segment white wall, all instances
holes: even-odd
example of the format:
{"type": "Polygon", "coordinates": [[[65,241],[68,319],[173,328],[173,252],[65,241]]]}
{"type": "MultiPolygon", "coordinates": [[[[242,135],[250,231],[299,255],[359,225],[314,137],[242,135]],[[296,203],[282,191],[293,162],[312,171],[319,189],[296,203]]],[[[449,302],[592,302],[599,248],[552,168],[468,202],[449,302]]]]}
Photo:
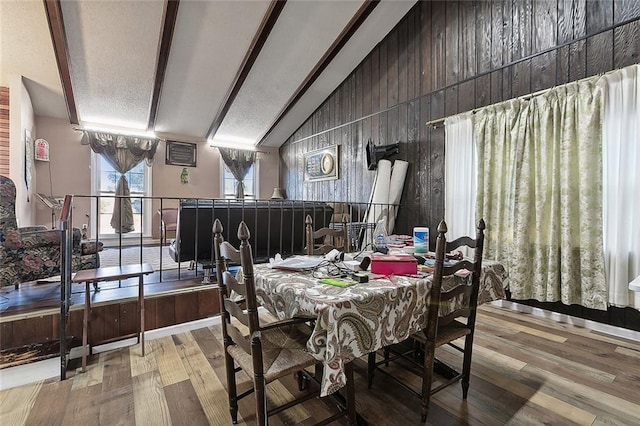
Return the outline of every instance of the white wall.
{"type": "MultiPolygon", "coordinates": [[[[9,134],[10,144],[10,167],[9,174],[16,186],[16,215],[18,226],[22,227],[36,224],[35,204],[34,195],[37,181],[33,167],[31,187],[27,190],[25,179],[25,130],[29,130],[31,134],[31,141],[35,140],[34,114],[31,99],[20,75],[11,75],[9,79],[10,101],[10,130],[9,134]]],[[[30,149],[33,150],[33,144],[30,149]]]]}
{"type": "MultiPolygon", "coordinates": [[[[46,139],[49,143],[50,151],[50,162],[35,161],[35,166],[37,177],[37,192],[55,196],[63,196],[67,194],[84,195],[91,195],[91,150],[89,146],[80,144],[81,134],[65,119],[35,116],[35,125],[38,138],[46,139]]],[[[158,147],[154,161],[152,177],[152,193],[153,197],[214,198],[220,197],[220,157],[218,149],[203,143],[197,144],[197,167],[189,169],[189,183],[185,184],[181,183],[180,178],[182,167],[165,164],[165,143],[161,142],[158,147]]],[[[270,197],[277,182],[278,154],[277,148],[272,148],[269,152],[258,152],[259,168],[259,197],[265,199],[270,197]]],[[[73,213],[73,226],[80,227],[82,223],[89,223],[86,215],[90,214],[91,207],[89,199],[75,198],[73,213]]],[[[51,210],[36,200],[37,224],[51,226],[51,210]]],[[[164,202],[163,208],[177,205],[178,200],[164,202]]],[[[156,231],[158,217],[154,214],[153,230],[156,231]]],[[[159,203],[155,203],[153,211],[159,209],[159,203]]],[[[24,182],[22,173],[19,178],[24,182]]],[[[59,220],[56,215],[55,224],[59,220]]]]}

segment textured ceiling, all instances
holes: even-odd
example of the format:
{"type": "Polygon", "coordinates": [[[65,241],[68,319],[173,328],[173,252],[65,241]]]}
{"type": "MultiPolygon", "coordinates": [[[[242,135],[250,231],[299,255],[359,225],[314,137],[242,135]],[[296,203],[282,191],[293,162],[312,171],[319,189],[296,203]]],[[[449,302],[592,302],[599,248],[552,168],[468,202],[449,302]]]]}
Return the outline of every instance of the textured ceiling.
{"type": "Polygon", "coordinates": [[[416,1],[389,0],[371,3],[360,0],[326,1],[296,0],[274,3],[267,1],[208,1],[186,0],[170,3],[157,0],[125,1],[0,1],[0,84],[7,86],[10,75],[22,75],[37,115],[72,118],[75,111],[79,125],[155,131],[158,136],[187,141],[222,140],[274,146],[280,146],[330,94],[402,18],[416,1]],[[58,71],[52,38],[57,29],[66,44],[58,44],[58,61],[62,53],[69,63],[58,71]],[[340,37],[345,37],[346,43],[336,50],[340,37]],[[46,9],[53,22],[50,33],[46,9]],[[61,12],[59,22],[55,19],[56,9],[61,12]],[[63,85],[65,72],[70,82],[63,85]],[[66,104],[64,94],[74,102],[66,104]],[[314,74],[319,67],[323,72],[314,74]]]}

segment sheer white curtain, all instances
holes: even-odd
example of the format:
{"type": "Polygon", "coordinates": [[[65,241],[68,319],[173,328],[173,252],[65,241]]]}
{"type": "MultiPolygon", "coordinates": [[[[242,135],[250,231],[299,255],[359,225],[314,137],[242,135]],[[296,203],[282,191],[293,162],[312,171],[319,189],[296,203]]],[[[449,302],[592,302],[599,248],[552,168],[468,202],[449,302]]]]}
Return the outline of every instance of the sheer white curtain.
{"type": "Polygon", "coordinates": [[[630,306],[640,310],[640,294],[629,291],[629,283],[640,274],[640,65],[633,65],[602,77],[598,83],[603,92],[604,111],[603,116],[603,207],[605,269],[608,291],[608,302],[612,305],[623,307],[630,306]]]}
{"type": "Polygon", "coordinates": [[[445,119],[445,220],[448,226],[447,239],[451,240],[465,235],[474,237],[476,232],[476,214],[477,154],[473,131],[473,114],[469,112],[450,117],[445,119]]]}

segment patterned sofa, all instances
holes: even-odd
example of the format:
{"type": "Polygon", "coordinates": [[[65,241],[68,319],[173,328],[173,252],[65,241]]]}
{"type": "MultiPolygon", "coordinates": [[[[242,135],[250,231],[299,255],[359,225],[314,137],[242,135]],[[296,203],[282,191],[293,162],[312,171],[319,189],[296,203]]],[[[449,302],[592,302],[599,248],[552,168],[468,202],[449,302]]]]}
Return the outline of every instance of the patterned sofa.
{"type": "MultiPolygon", "coordinates": [[[[59,275],[61,271],[61,240],[62,234],[60,230],[50,230],[43,226],[26,227],[18,228],[15,213],[16,188],[12,180],[4,176],[0,176],[0,286],[14,285],[17,289],[19,284],[59,275]]],[[[74,271],[99,267],[100,260],[98,252],[102,250],[102,242],[81,242],[81,230],[73,228],[73,243],[71,264],[74,271]]]]}

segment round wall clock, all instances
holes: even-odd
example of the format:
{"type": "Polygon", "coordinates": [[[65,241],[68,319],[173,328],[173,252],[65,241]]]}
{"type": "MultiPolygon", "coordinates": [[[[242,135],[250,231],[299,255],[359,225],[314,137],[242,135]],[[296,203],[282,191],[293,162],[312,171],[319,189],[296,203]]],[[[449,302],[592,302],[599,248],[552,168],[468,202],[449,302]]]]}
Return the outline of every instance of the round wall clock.
{"type": "Polygon", "coordinates": [[[334,159],[332,154],[330,153],[324,153],[322,157],[321,164],[321,169],[323,174],[326,175],[330,175],[332,172],[334,168],[334,159]]]}

